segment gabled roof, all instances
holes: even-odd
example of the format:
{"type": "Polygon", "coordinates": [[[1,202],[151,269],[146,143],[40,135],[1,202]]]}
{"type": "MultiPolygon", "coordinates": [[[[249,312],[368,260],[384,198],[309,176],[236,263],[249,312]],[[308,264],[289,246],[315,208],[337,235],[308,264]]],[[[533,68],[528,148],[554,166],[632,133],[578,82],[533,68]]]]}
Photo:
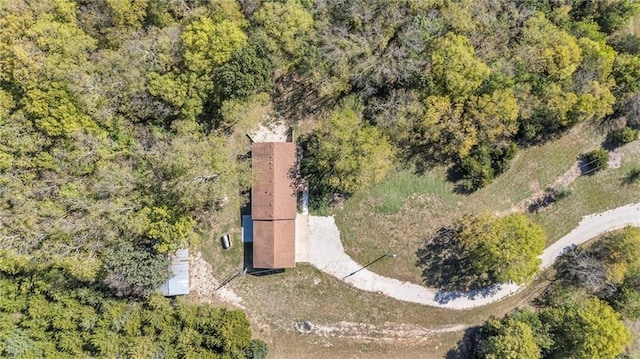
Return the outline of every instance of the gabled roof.
{"type": "Polygon", "coordinates": [[[295,266],[295,221],[297,210],[297,202],[295,182],[296,154],[296,149],[293,142],[252,143],[252,159],[253,183],[251,200],[253,227],[253,268],[286,268],[295,266]]]}
{"type": "Polygon", "coordinates": [[[252,152],[253,183],[252,192],[252,219],[257,220],[270,220],[295,219],[297,210],[295,182],[296,149],[293,142],[268,142],[266,143],[253,143],[252,152]]]}
{"type": "Polygon", "coordinates": [[[295,220],[257,221],[253,220],[253,268],[290,268],[295,266],[295,220]]]}

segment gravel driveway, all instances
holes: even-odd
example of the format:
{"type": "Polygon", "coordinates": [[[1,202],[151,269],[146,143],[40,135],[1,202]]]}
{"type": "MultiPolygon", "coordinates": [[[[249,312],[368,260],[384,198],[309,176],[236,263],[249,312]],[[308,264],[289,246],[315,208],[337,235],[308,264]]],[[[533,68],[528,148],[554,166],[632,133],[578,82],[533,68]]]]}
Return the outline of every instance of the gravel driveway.
{"type": "MultiPolygon", "coordinates": [[[[451,309],[467,309],[498,301],[518,291],[521,287],[515,284],[500,284],[481,290],[469,292],[450,292],[440,291],[415,284],[381,276],[366,269],[357,271],[363,267],[345,253],[340,238],[340,234],[333,217],[325,217],[309,216],[309,262],[320,270],[362,290],[374,292],[379,292],[396,299],[410,302],[451,309]],[[356,274],[350,275],[357,270],[356,274]]],[[[546,249],[540,257],[542,261],[542,269],[548,268],[567,247],[580,244],[609,231],[623,228],[627,226],[640,226],[640,203],[623,206],[604,212],[583,217],[578,226],[568,234],[546,249]]]]}

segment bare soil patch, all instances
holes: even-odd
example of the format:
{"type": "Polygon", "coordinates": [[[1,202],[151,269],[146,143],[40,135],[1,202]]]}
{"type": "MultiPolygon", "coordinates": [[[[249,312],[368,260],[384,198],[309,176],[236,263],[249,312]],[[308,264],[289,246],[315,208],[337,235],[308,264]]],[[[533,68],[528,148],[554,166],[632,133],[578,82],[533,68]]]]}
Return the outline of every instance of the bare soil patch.
{"type": "Polygon", "coordinates": [[[197,297],[199,302],[206,303],[218,303],[221,301],[245,310],[245,308],[242,304],[242,298],[236,294],[233,290],[223,287],[219,289],[220,283],[214,276],[212,266],[202,258],[202,253],[198,252],[190,257],[190,285],[191,289],[197,297]]]}

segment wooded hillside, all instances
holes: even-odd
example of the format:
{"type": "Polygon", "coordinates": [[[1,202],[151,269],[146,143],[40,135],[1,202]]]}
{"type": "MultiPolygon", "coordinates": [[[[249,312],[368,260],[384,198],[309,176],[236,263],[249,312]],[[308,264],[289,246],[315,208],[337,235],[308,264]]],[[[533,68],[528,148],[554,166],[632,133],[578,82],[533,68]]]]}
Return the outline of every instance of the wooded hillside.
{"type": "Polygon", "coordinates": [[[305,151],[304,174],[310,179],[314,198],[325,201],[337,192],[348,196],[383,178],[393,164],[423,169],[437,163],[454,163],[462,179],[461,189],[469,192],[485,185],[507,168],[518,147],[534,144],[560,134],[577,123],[621,119],[618,124],[640,128],[640,38],[621,32],[638,8],[638,2],[625,0],[515,0],[382,0],[360,1],[295,0],[270,1],[252,0],[59,0],[25,1],[0,0],[0,250],[64,270],[79,281],[108,288],[115,295],[147,298],[168,276],[167,254],[225,226],[223,211],[235,212],[250,181],[246,145],[232,139],[258,123],[254,109],[268,109],[294,126],[302,119],[311,119],[317,129],[301,139],[305,151]]]}

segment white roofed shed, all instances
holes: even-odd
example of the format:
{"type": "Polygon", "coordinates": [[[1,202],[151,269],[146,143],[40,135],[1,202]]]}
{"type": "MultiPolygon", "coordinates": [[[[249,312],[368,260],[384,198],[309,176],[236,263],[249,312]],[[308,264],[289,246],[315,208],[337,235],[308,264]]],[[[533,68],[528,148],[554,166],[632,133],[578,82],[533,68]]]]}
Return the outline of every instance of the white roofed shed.
{"type": "Polygon", "coordinates": [[[170,258],[171,262],[171,276],[168,281],[163,284],[160,289],[164,296],[186,295],[190,292],[189,271],[189,249],[180,249],[170,258]]]}

